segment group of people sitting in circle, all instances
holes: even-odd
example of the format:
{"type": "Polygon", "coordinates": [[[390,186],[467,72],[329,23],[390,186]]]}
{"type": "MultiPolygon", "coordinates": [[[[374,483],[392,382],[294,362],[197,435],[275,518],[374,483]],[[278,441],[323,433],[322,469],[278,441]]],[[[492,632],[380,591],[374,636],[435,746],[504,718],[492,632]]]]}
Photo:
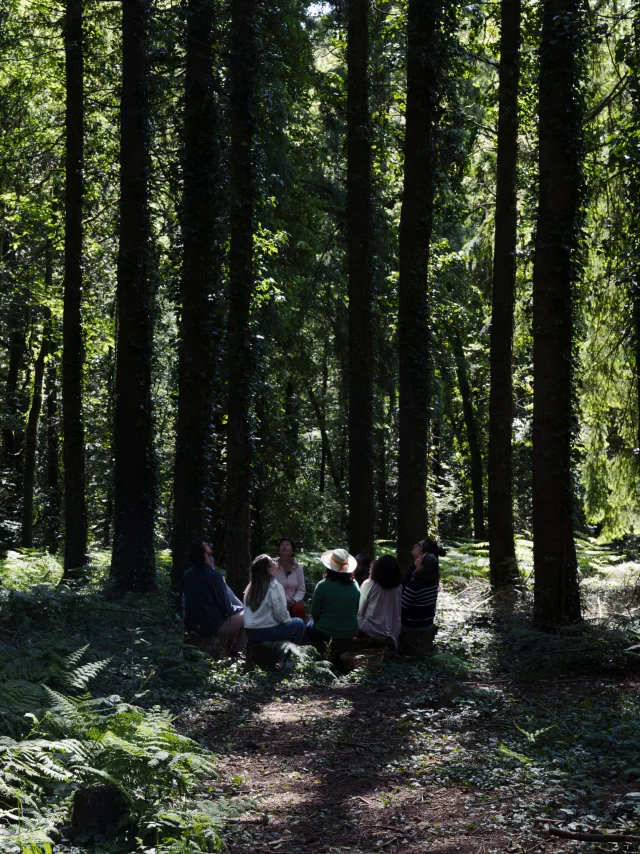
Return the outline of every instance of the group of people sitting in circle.
{"type": "Polygon", "coordinates": [[[188,554],[191,566],[183,578],[184,621],[187,637],[208,652],[222,639],[227,653],[233,655],[242,651],[247,643],[261,643],[286,640],[297,644],[370,637],[389,637],[397,645],[400,634],[431,631],[434,621],[440,578],[439,557],[447,553],[434,539],[427,538],[416,543],[412,551],[413,564],[406,573],[393,555],[386,554],[374,560],[361,554],[354,557],[341,548],[325,551],[320,558],[325,568],[323,579],[315,586],[307,621],[303,603],[306,587],[303,569],[295,556],[295,544],[289,537],[280,540],[278,559],[262,553],[252,561],[250,580],[241,601],[228,586],[222,574],[215,569],[211,547],[200,539],[191,544],[188,554]]]}

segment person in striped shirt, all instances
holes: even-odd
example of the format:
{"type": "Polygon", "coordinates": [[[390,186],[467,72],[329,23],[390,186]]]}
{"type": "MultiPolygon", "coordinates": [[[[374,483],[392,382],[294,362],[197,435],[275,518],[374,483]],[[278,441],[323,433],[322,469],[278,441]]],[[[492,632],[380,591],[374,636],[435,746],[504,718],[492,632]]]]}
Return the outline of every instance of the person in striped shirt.
{"type": "Polygon", "coordinates": [[[406,633],[423,632],[431,629],[434,621],[440,579],[439,562],[437,556],[431,552],[427,552],[415,559],[414,570],[403,591],[401,603],[401,632],[406,633]]]}

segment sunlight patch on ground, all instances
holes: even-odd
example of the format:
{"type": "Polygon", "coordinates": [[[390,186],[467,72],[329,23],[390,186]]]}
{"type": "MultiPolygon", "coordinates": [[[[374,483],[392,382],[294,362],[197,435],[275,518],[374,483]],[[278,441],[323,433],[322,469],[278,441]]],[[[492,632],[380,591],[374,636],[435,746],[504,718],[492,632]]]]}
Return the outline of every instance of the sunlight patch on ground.
{"type": "Polygon", "coordinates": [[[348,716],[351,712],[351,704],[344,702],[336,705],[326,700],[309,700],[308,702],[294,703],[279,701],[270,704],[264,707],[260,717],[267,721],[275,723],[293,723],[305,720],[332,719],[343,716],[348,716]]]}

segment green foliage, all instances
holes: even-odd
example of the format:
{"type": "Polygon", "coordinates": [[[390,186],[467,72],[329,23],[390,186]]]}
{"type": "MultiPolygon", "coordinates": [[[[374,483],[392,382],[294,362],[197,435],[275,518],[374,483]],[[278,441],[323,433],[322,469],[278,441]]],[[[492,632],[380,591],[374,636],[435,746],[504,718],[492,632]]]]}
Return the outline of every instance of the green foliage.
{"type": "MultiPolygon", "coordinates": [[[[44,685],[44,690],[25,682],[4,690],[3,702],[12,703],[14,710],[27,707],[32,699],[38,698],[41,717],[28,712],[32,727],[21,740],[0,736],[0,802],[4,808],[0,818],[8,827],[9,841],[27,853],[31,846],[52,844],[51,831],[69,805],[69,793],[97,782],[110,784],[120,790],[128,805],[125,832],[139,837],[140,844],[172,852],[207,851],[221,847],[217,831],[226,818],[244,809],[244,804],[193,800],[205,780],[212,780],[217,774],[212,754],[176,731],[171,714],[158,708],[146,710],[123,702],[116,696],[99,698],[66,696],[44,685]]],[[[80,664],[86,647],[60,660],[56,671],[65,683],[82,689],[107,663],[80,664]]]]}
{"type": "Polygon", "coordinates": [[[0,559],[0,580],[3,586],[12,590],[29,591],[37,584],[57,584],[62,576],[62,566],[60,561],[56,556],[37,550],[9,551],[4,559],[0,559]]]}

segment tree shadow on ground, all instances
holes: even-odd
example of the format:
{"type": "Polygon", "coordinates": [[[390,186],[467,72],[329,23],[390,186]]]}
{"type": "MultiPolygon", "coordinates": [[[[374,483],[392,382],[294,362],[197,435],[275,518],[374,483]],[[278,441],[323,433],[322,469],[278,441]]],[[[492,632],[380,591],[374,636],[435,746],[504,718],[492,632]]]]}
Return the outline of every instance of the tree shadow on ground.
{"type": "MultiPolygon", "coordinates": [[[[250,703],[239,698],[218,713],[202,709],[191,722],[201,738],[211,745],[227,745],[220,765],[224,780],[234,779],[238,794],[259,796],[258,813],[269,815],[268,824],[239,823],[225,832],[232,853],[244,850],[291,852],[300,850],[369,852],[377,850],[410,852],[562,850],[560,840],[542,835],[546,829],[634,828],[636,801],[624,798],[640,760],[640,738],[634,723],[640,710],[637,678],[630,671],[594,675],[592,664],[577,676],[575,669],[537,676],[530,666],[526,682],[517,668],[523,659],[510,615],[496,615],[488,609],[479,614],[462,616],[440,632],[434,656],[417,665],[395,660],[368,674],[356,674],[329,685],[302,685],[284,680],[255,695],[250,703]]],[[[515,620],[525,633],[526,620],[515,620]]],[[[538,652],[527,653],[532,664],[538,652]]]]}

